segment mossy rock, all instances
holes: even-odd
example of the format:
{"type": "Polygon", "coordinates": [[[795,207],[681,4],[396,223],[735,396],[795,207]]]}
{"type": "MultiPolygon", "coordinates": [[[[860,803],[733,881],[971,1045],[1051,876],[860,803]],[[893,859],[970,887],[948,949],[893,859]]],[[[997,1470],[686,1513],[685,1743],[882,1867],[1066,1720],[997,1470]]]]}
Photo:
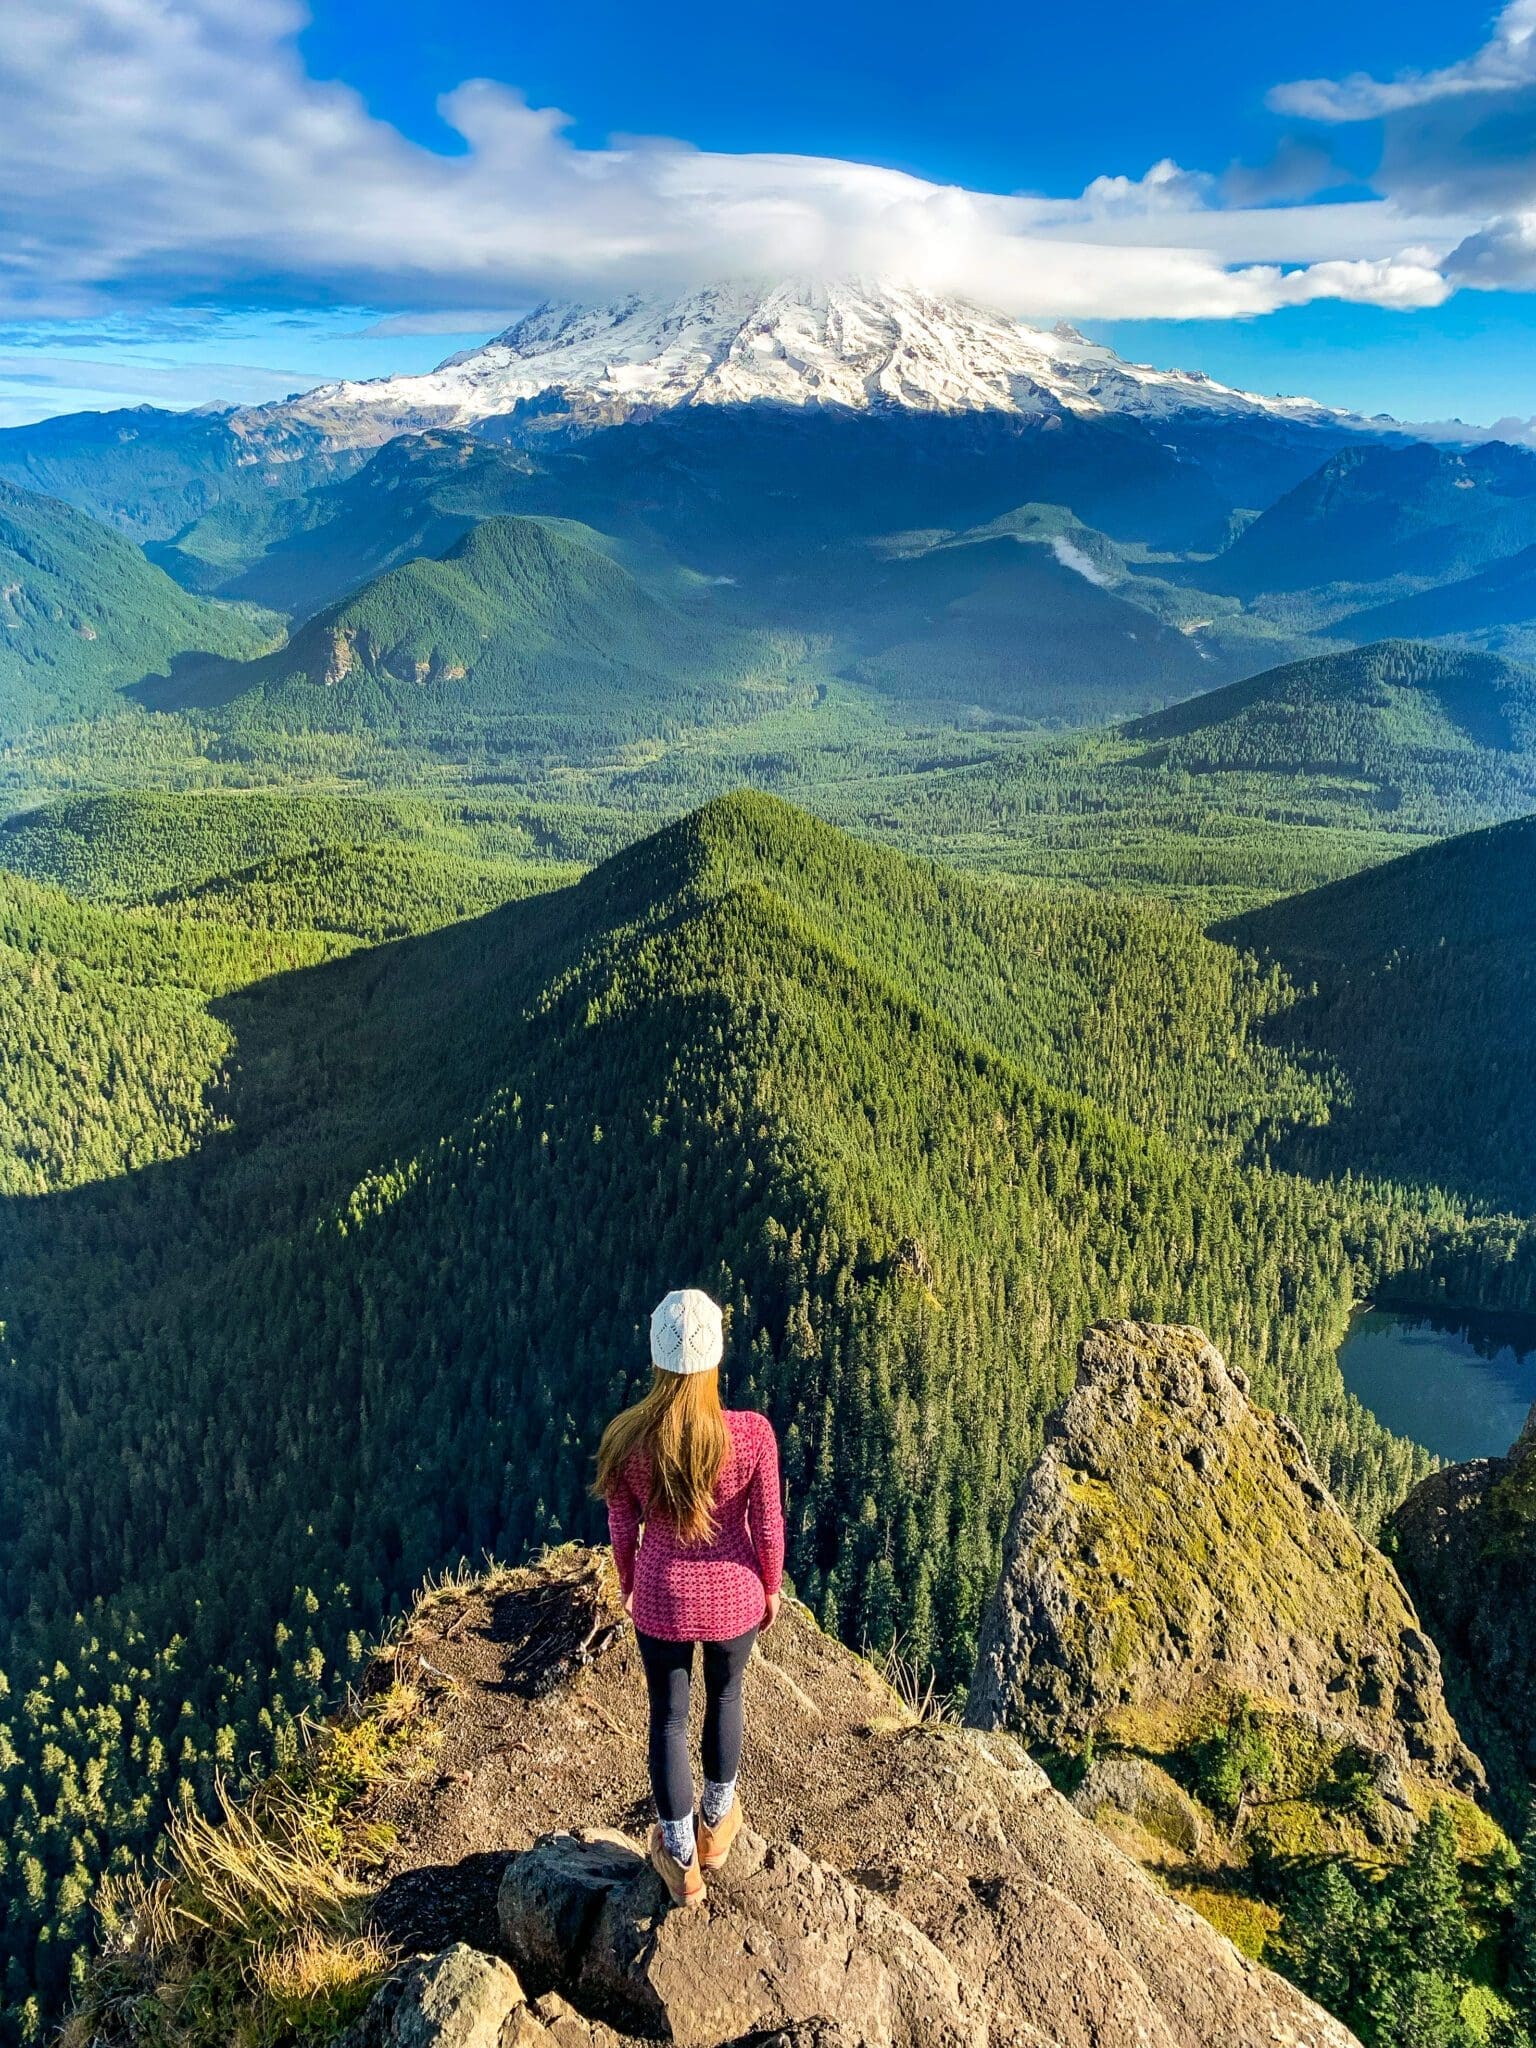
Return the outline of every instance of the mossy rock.
{"type": "Polygon", "coordinates": [[[1391,1563],[1361,1536],[1319,1479],[1295,1426],[1251,1402],[1247,1384],[1198,1329],[1124,1321],[1097,1327],[1082,1342],[1077,1388],[1048,1424],[1042,1452],[1022,1484],[1004,1549],[1003,1570],[984,1619],[966,1718],[979,1726],[1008,1726],[1039,1747],[1074,1752],[1110,1727],[1122,1741],[1139,1720],[1195,1723],[1235,1696],[1273,1710],[1284,1737],[1275,1775],[1279,1788],[1309,1793],[1350,1743],[1388,1758],[1428,1787],[1475,1796],[1485,1785],[1481,1765],[1461,1739],[1444,1697],[1438,1658],[1391,1563]]]}
{"type": "Polygon", "coordinates": [[[1194,1858],[1204,1853],[1209,1829],[1196,1803],[1168,1772],[1147,1758],[1119,1754],[1097,1757],[1088,1769],[1072,1800],[1077,1809],[1098,1822],[1107,1808],[1135,1820],[1146,1833],[1182,1855],[1194,1858]]]}
{"type": "Polygon", "coordinates": [[[1280,1925],[1282,1916],[1274,1906],[1239,1891],[1203,1885],[1176,1888],[1176,1895],[1253,1961],[1261,1961],[1266,1943],[1280,1925]]]}

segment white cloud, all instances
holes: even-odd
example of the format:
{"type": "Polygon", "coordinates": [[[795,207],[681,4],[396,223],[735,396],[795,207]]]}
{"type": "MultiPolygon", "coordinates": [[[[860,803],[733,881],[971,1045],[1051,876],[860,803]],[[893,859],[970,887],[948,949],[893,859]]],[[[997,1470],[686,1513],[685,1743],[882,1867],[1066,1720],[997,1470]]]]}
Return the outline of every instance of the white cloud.
{"type": "Polygon", "coordinates": [[[1084,189],[1081,205],[1092,215],[1112,217],[1128,214],[1160,215],[1172,212],[1185,212],[1205,206],[1216,184],[1208,174],[1188,172],[1168,157],[1152,165],[1142,178],[1133,180],[1123,175],[1097,177],[1084,189]]]}
{"type": "Polygon", "coordinates": [[[1362,72],[1340,81],[1313,78],[1276,86],[1269,95],[1269,104],[1278,111],[1324,122],[1350,122],[1382,117],[1452,97],[1509,90],[1536,79],[1536,0],[1511,0],[1497,17],[1491,38],[1469,58],[1432,72],[1406,73],[1385,82],[1362,72]]]}
{"type": "Polygon", "coordinates": [[[375,117],[351,89],[307,76],[293,40],[304,19],[296,0],[10,0],[0,55],[0,313],[85,315],[115,303],[162,304],[192,293],[341,300],[464,318],[551,291],[585,294],[730,275],[858,272],[899,275],[1041,318],[1224,317],[1336,297],[1400,308],[1434,304],[1447,294],[1421,221],[1378,212],[1369,242],[1342,246],[1334,208],[1298,208],[1276,255],[1275,209],[1221,210],[1208,179],[1163,161],[1141,178],[1104,177],[1067,200],[986,195],[834,158],[706,153],[669,140],[625,140],[600,149],[576,148],[559,111],[533,108],[505,85],[472,80],[445,97],[440,110],[467,146],[453,155],[425,149],[375,117]]]}
{"type": "Polygon", "coordinates": [[[1499,217],[1461,243],[1447,260],[1447,270],[1456,284],[1478,289],[1536,290],[1536,211],[1499,217]]]}
{"type": "Polygon", "coordinates": [[[1269,103],[1285,111],[1332,123],[1381,119],[1384,148],[1375,184],[1402,209],[1468,214],[1467,226],[1449,244],[1438,266],[1452,288],[1536,290],[1536,0],[1512,0],[1496,18],[1492,35],[1471,57],[1438,70],[1381,81],[1362,74],[1342,81],[1310,80],[1275,88],[1269,103]]]}

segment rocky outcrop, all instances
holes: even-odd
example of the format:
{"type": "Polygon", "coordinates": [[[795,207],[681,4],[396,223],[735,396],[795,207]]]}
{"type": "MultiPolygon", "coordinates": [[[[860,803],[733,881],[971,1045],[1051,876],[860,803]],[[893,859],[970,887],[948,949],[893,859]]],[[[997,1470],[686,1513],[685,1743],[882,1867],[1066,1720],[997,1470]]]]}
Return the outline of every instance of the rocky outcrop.
{"type": "Polygon", "coordinates": [[[815,2018],[874,2048],[986,2048],[988,2029],[978,2001],[935,1945],[868,1891],[794,1847],[744,1832],[725,1871],[714,1878],[704,1912],[673,1912],[638,1843],[608,1830],[546,1837],[509,1864],[500,1891],[501,1939],[525,1977],[636,2035],[702,2048],[815,2018]]]}
{"type": "Polygon", "coordinates": [[[1081,1346],[1077,1388],[1048,1426],[1042,1454],[1024,1481],[1006,1541],[1003,1570],[983,1625],[967,1717],[975,1726],[1015,1728],[1036,1745],[1075,1751],[1091,1736],[1123,1733],[1143,1716],[1195,1718],[1212,1700],[1239,1695],[1338,1734],[1436,1784],[1471,1793],[1482,1784],[1481,1765],[1461,1740],[1444,1697],[1438,1656],[1391,1564],[1358,1534],[1321,1482],[1293,1425],[1250,1401],[1247,1384],[1197,1329],[1123,1322],[1094,1329],[1081,1346]]]}
{"type": "Polygon", "coordinates": [[[515,1972],[502,1960],[460,1942],[433,1957],[415,1959],[392,1972],[359,2021],[337,2048],[621,2048],[622,2037],[601,2023],[588,2020],[555,1993],[530,2000],[515,1972]]]}
{"type": "Polygon", "coordinates": [[[1443,1656],[1449,1694],[1460,1722],[1487,1763],[1502,1810],[1514,1825],[1523,1819],[1529,1781],[1536,1776],[1536,1468],[1536,1413],[1507,1457],[1468,1462],[1433,1473],[1416,1487],[1391,1521],[1389,1533],[1402,1573],[1443,1656]]]}
{"type": "MultiPolygon", "coordinates": [[[[436,1733],[431,1770],[380,1784],[353,1817],[359,1827],[390,1830],[396,1845],[373,1911],[378,1935],[401,1952],[449,1953],[456,1942],[498,1956],[518,1985],[498,2048],[552,2037],[607,2048],[615,2040],[669,2038],[701,2048],[929,2048],[1351,2048],[1352,2036],[1289,1985],[1246,1959],[1193,1911],[1165,1894],[1056,1791],[1013,1736],[915,1719],[869,1664],[830,1639],[792,1601],[752,1658],[746,1680],[749,1744],[742,1784],[749,1829],[699,1912],[673,1911],[638,1853],[648,1814],[643,1676],[605,1556],[572,1548],[539,1565],[429,1600],[372,1674],[382,1700],[402,1681],[426,1693],[436,1733]]],[[[392,2028],[358,2048],[426,2048],[399,2030],[409,2003],[392,1978],[367,2026],[392,2028]]]]}

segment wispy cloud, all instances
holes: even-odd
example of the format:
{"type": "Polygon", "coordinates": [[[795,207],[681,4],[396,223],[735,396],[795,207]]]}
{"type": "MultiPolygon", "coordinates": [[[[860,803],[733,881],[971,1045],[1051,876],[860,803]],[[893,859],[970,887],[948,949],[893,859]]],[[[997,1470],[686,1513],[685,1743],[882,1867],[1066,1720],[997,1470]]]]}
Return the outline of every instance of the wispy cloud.
{"type": "Polygon", "coordinates": [[[1269,99],[1277,109],[1331,124],[1381,120],[1384,148],[1375,184],[1405,210],[1428,208],[1470,215],[1469,227],[1446,252],[1439,267],[1452,287],[1536,290],[1536,0],[1512,0],[1496,18],[1491,36],[1470,57],[1440,69],[1383,80],[1360,74],[1341,81],[1306,80],[1275,88],[1269,99]]]}
{"type": "Polygon", "coordinates": [[[62,411],[109,409],[144,402],[178,409],[213,402],[264,403],[342,376],[429,369],[448,347],[469,347],[512,315],[479,313],[379,319],[370,309],[354,305],[273,311],[204,306],[113,313],[88,320],[0,321],[0,425],[18,424],[62,411]]]}
{"type": "Polygon", "coordinates": [[[505,307],[494,312],[485,309],[451,309],[427,312],[415,311],[385,316],[372,321],[358,332],[361,337],[370,339],[421,336],[461,335],[482,332],[489,326],[504,328],[512,323],[525,308],[505,307]]]}
{"type": "Polygon", "coordinates": [[[1430,72],[1407,72],[1386,81],[1360,72],[1342,80],[1308,79],[1275,86],[1269,96],[1269,104],[1277,111],[1319,121],[1347,123],[1386,116],[1448,98],[1507,91],[1529,83],[1536,74],[1536,0],[1512,0],[1497,17],[1491,38],[1469,58],[1430,72]]]}
{"type": "Polygon", "coordinates": [[[372,115],[356,92],[306,75],[295,40],[304,15],[291,0],[12,0],[0,49],[0,310],[82,317],[123,301],[148,306],[202,293],[268,303],[331,298],[461,320],[545,294],[689,283],[718,275],[871,272],[984,298],[1026,317],[1240,317],[1328,297],[1405,308],[1437,304],[1450,289],[1423,221],[1389,205],[1356,214],[1357,241],[1343,248],[1333,207],[1296,208],[1276,256],[1275,207],[1224,208],[1215,181],[1165,161],[1137,179],[1108,174],[1068,199],[988,195],[838,158],[707,153],[668,139],[578,149],[559,110],[534,108],[505,84],[469,80],[440,103],[464,148],[436,153],[372,115]]]}

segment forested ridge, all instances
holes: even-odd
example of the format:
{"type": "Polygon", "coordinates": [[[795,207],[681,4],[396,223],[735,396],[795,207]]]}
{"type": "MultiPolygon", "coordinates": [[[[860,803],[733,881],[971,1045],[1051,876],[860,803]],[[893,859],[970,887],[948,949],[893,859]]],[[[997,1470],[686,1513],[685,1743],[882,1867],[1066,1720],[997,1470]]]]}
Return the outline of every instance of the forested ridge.
{"type": "Polygon", "coordinates": [[[190,595],[118,533],[56,500],[0,482],[0,745],[49,720],[99,712],[123,701],[119,695],[196,651],[211,657],[252,655],[271,642],[278,622],[249,608],[210,604],[190,595]]]}
{"type": "MultiPolygon", "coordinates": [[[[1400,643],[1292,664],[1128,727],[1057,736],[1023,734],[957,703],[913,703],[831,673],[822,656],[789,662],[787,640],[707,686],[714,707],[660,682],[653,668],[523,656],[510,635],[480,681],[392,682],[382,699],[366,674],[348,708],[345,689],[293,685],[335,703],[319,724],[287,720],[283,657],[225,668],[271,673],[271,684],[222,709],[126,714],[42,730],[0,754],[0,788],[10,788],[19,814],[0,829],[0,862],[67,886],[129,894],[151,864],[169,887],[295,845],[406,838],[472,854],[528,851],[590,862],[732,787],[767,789],[862,837],[971,869],[1123,893],[1156,893],[1211,916],[1318,886],[1444,836],[1528,813],[1536,804],[1532,671],[1492,657],[1400,643]],[[397,717],[379,710],[401,692],[420,699],[397,717]],[[432,738],[433,721],[455,723],[451,738],[432,738]]],[[[753,642],[736,630],[732,660],[753,642]]],[[[369,655],[393,659],[382,637],[369,655]]]]}
{"type": "MultiPolygon", "coordinates": [[[[1124,1313],[1199,1322],[1299,1423],[1331,1480],[1368,1527],[1425,1465],[1346,1396],[1333,1357],[1352,1300],[1396,1274],[1424,1294],[1512,1307],[1536,1302],[1536,1245],[1526,1224],[1381,1182],[1280,1172],[1276,1152],[1332,1115],[1330,1068],[1285,1046],[1292,982],[1159,905],[995,888],[849,839],[768,797],[738,795],[662,830],[575,882],[473,846],[473,820],[413,809],[381,859],[322,811],[254,824],[263,799],[226,798],[182,886],[136,840],[103,834],[102,901],[83,902],[50,882],[7,882],[7,939],[24,971],[59,976],[93,1021],[33,1006],[20,1069],[59,1077],[36,1097],[0,1222],[9,1296],[0,1407],[0,1595],[6,1620],[0,1773],[10,2037],[31,2040],[63,1997],[102,1862],[148,1848],[170,1800],[291,1752],[297,1717],[333,1695],[381,1618],[444,1561],[596,1530],[586,1491],[596,1428],[643,1377],[645,1311],[680,1276],[715,1289],[731,1311],[730,1398],[767,1406],[783,1438],[793,1577],[824,1622],[855,1643],[902,1637],[947,1685],[964,1679],[1015,1487],[1089,1320],[1124,1313]],[[134,1006],[148,984],[176,994],[182,1041],[134,1006]],[[175,1050],[160,1069],[139,1057],[146,1036],[175,1050]],[[221,836],[245,858],[211,871],[221,836]],[[131,1067],[138,1093],[103,1083],[131,1067]]],[[[46,825],[31,824],[30,865],[44,872],[46,825]]]]}
{"type": "Polygon", "coordinates": [[[1467,1199],[1528,1213],[1536,1209],[1536,1063],[1531,1040],[1536,1000],[1536,819],[1526,818],[1424,849],[1404,859],[1251,913],[1227,927],[1228,936],[1279,964],[1308,995],[1276,1021],[1276,1037],[1293,1055],[1333,1067],[1333,1113],[1326,1123],[1290,1134],[1290,1156],[1317,1170],[1336,1170],[1349,1161],[1399,1179],[1450,1187],[1467,1199]],[[1445,1104],[1476,1105],[1476,1114],[1445,1115],[1445,1104]]]}

